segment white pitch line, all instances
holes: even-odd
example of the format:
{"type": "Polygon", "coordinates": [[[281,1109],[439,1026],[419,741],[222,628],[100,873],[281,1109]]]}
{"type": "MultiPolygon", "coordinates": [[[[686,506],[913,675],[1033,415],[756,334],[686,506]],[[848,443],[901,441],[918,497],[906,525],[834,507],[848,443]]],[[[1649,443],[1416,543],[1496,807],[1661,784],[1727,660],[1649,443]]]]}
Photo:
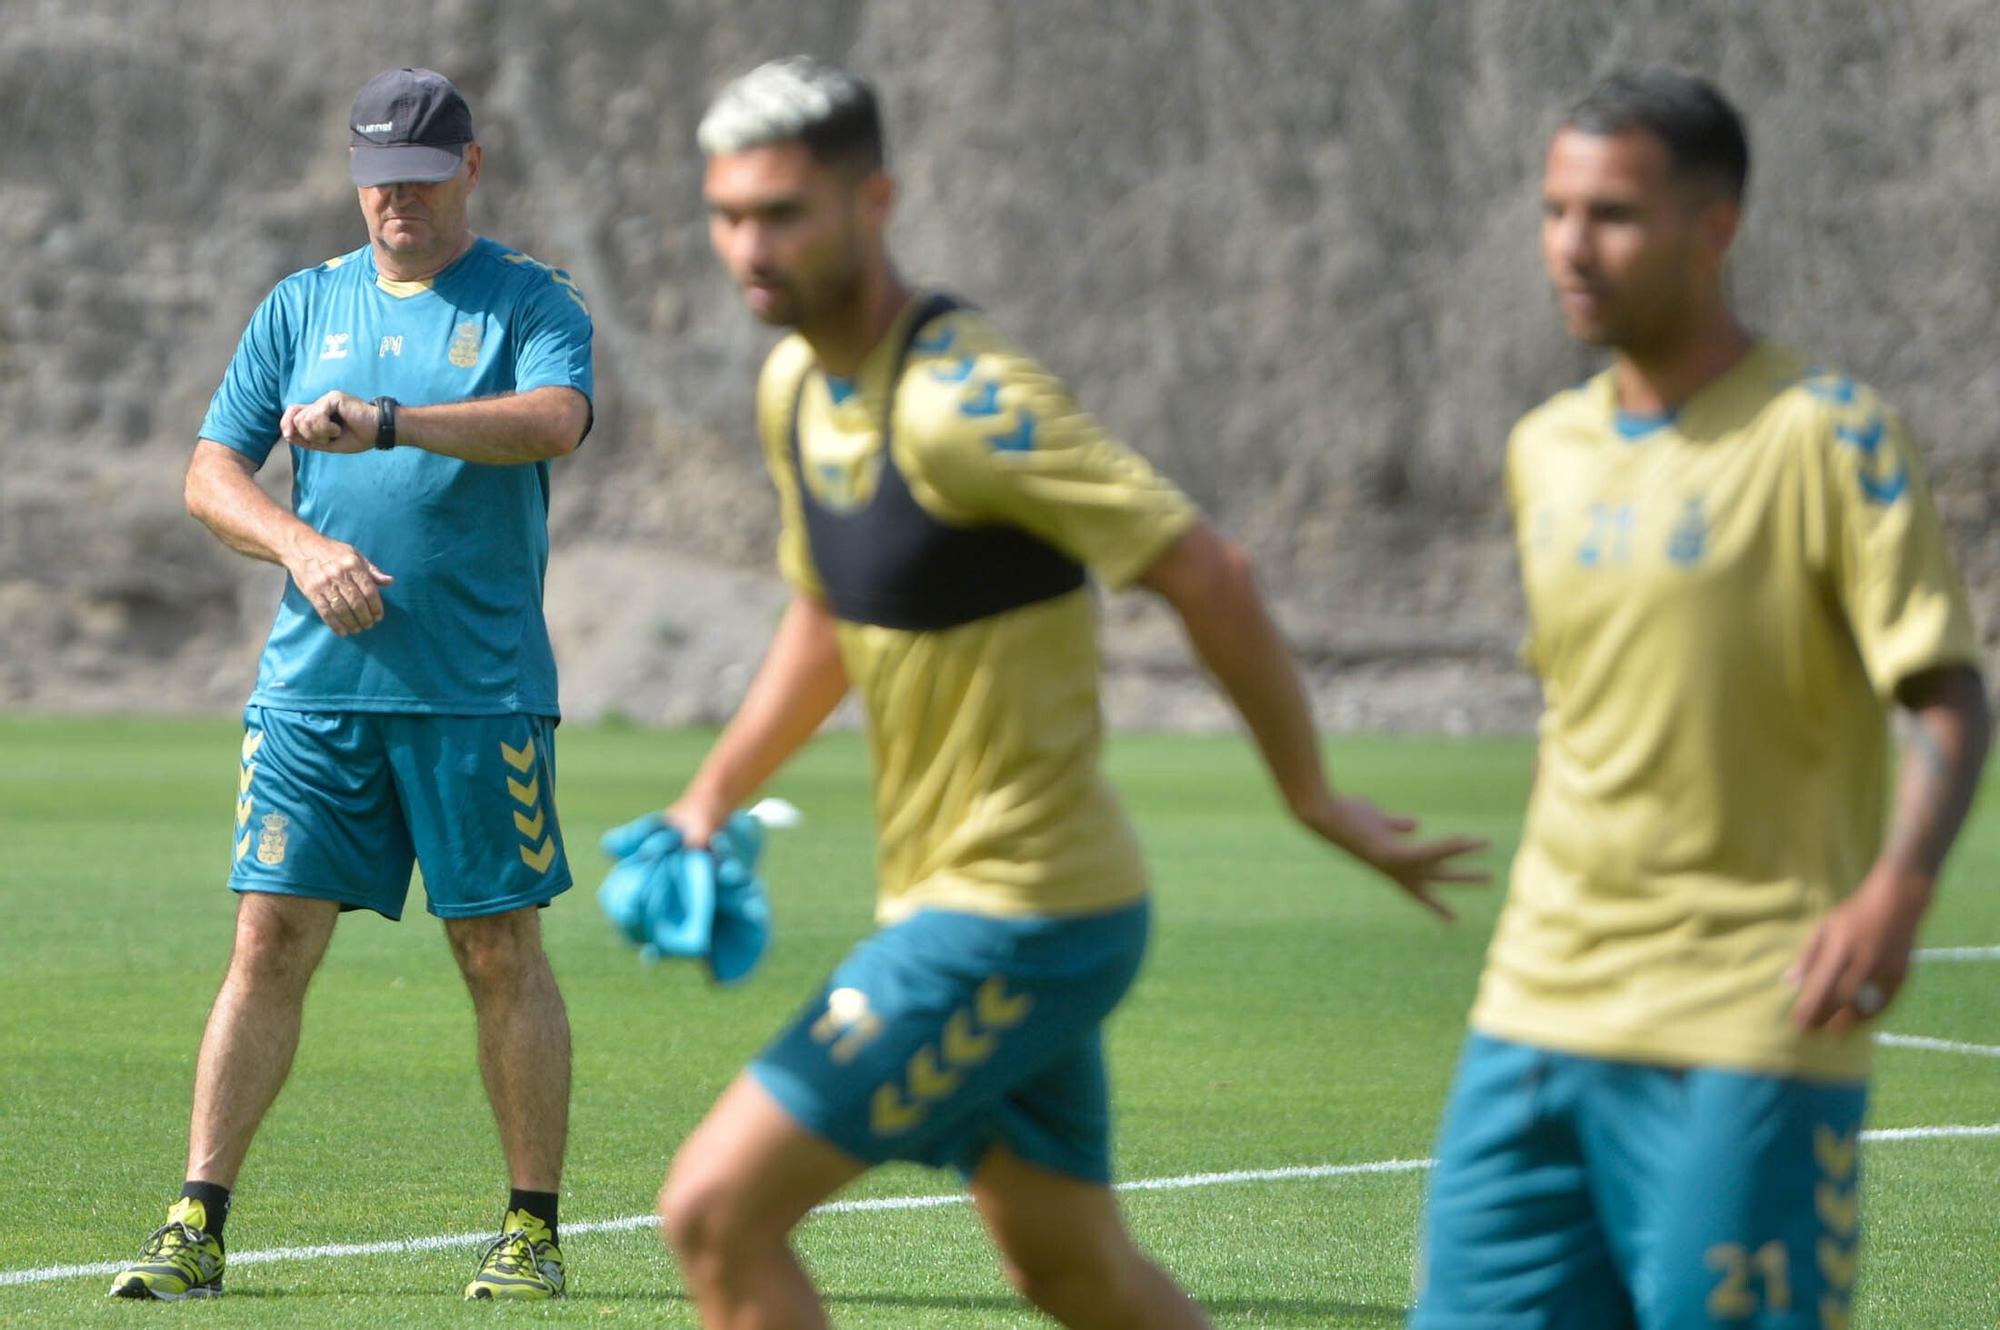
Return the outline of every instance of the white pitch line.
{"type": "Polygon", "coordinates": [[[1954,1125],[1882,1129],[1875,1129],[1863,1132],[1863,1140],[1869,1142],[1887,1142],[1960,1138],[2000,1137],[2000,1124],[1954,1125]]]}
{"type": "Polygon", "coordinates": [[[2000,946],[1977,947],[1965,946],[1918,949],[1913,954],[1914,959],[1922,961],[1966,962],[2000,960],[2000,946]]]}
{"type": "Polygon", "coordinates": [[[1958,1042],[1922,1036],[1883,1033],[1875,1036],[1876,1043],[1887,1046],[2000,1058],[2000,1046],[1984,1045],[1958,1042]]]}
{"type": "MultiPolygon", "coordinates": [[[[1301,1166],[1194,1174],[1135,1180],[1115,1185],[1118,1192],[1170,1191],[1249,1182],[1314,1180],[1340,1177],[1421,1172],[1433,1167],[1432,1159],[1391,1159],[1350,1164],[1301,1166]]],[[[465,1233],[354,1244],[331,1244],[258,1250],[230,1255],[231,1266],[355,1256],[386,1255],[479,1246],[491,1241],[491,1233],[465,1233]]],[[[965,1204],[969,1198],[963,1193],[840,1200],[817,1207],[814,1216],[867,1212],[923,1210],[965,1204]]],[[[0,1272],[0,1287],[116,1274],[128,1262],[103,1262],[93,1264],[44,1267],[0,1272]]],[[[2000,1123],[1869,1130],[1861,1136],[1866,1142],[2000,1136],[2000,1123]]],[[[626,1231],[656,1226],[657,1216],[648,1214],[562,1225],[565,1235],[626,1231]]]]}

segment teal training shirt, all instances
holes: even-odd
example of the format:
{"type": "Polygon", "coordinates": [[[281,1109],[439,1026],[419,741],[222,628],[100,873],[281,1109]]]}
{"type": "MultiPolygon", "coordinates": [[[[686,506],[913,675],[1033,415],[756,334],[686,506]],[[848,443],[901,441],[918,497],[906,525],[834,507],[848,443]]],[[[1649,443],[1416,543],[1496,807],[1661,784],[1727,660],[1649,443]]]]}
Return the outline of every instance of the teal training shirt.
{"type": "MultiPolygon", "coordinates": [[[[328,629],[296,586],[288,583],[259,667],[252,704],[290,710],[558,715],[556,675],[541,602],[548,553],[549,464],[481,465],[405,446],[354,455],[294,448],[293,510],[316,531],[351,545],[396,580],[381,590],[387,614],[376,626],[343,639],[328,629]]],[[[567,274],[484,238],[427,283],[380,279],[369,246],[283,279],[253,315],[201,427],[201,435],[262,463],[276,443],[282,410],[338,389],[368,400],[385,395],[411,407],[560,386],[592,395],[591,324],[583,299],[567,274]]]]}

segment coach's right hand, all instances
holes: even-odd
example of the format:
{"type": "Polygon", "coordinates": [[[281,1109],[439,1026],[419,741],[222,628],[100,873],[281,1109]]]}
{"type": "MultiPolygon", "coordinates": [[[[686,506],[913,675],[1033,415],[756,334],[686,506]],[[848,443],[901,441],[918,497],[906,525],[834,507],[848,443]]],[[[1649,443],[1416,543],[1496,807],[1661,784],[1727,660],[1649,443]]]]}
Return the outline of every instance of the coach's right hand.
{"type": "Polygon", "coordinates": [[[302,535],[283,562],[292,580],[324,622],[339,637],[362,632],[380,622],[386,611],[379,589],[395,580],[348,544],[309,531],[302,535]]]}

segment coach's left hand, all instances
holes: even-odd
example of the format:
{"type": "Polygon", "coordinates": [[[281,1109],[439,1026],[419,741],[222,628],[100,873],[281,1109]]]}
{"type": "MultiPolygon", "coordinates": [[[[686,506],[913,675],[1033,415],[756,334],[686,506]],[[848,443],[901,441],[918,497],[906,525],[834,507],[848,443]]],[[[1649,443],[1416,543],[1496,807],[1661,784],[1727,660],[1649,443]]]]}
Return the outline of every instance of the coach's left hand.
{"type": "Polygon", "coordinates": [[[371,402],[335,389],[309,404],[287,406],[281,417],[280,436],[283,442],[314,450],[336,453],[356,453],[370,450],[376,442],[379,414],[371,402]]]}
{"type": "Polygon", "coordinates": [[[1831,910],[1816,929],[1788,975],[1800,988],[1793,1010],[1793,1022],[1802,1029],[1822,1029],[1833,1035],[1843,1035],[1857,1024],[1880,1016],[1894,1001],[1907,976],[1919,922],[1930,897],[1932,882],[1877,867],[1851,896],[1831,910]]]}

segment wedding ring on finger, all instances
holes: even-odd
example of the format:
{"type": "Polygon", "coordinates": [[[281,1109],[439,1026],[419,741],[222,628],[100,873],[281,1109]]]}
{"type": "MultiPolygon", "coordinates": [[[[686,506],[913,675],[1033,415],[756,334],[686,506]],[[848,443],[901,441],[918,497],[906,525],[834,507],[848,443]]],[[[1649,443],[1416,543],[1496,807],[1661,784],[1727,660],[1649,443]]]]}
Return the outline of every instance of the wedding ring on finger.
{"type": "Polygon", "coordinates": [[[1850,1000],[1850,1004],[1857,1013],[1863,1017],[1871,1017],[1881,1012],[1886,1004],[1885,997],[1880,987],[1872,982],[1865,982],[1856,989],[1850,1000]]]}

